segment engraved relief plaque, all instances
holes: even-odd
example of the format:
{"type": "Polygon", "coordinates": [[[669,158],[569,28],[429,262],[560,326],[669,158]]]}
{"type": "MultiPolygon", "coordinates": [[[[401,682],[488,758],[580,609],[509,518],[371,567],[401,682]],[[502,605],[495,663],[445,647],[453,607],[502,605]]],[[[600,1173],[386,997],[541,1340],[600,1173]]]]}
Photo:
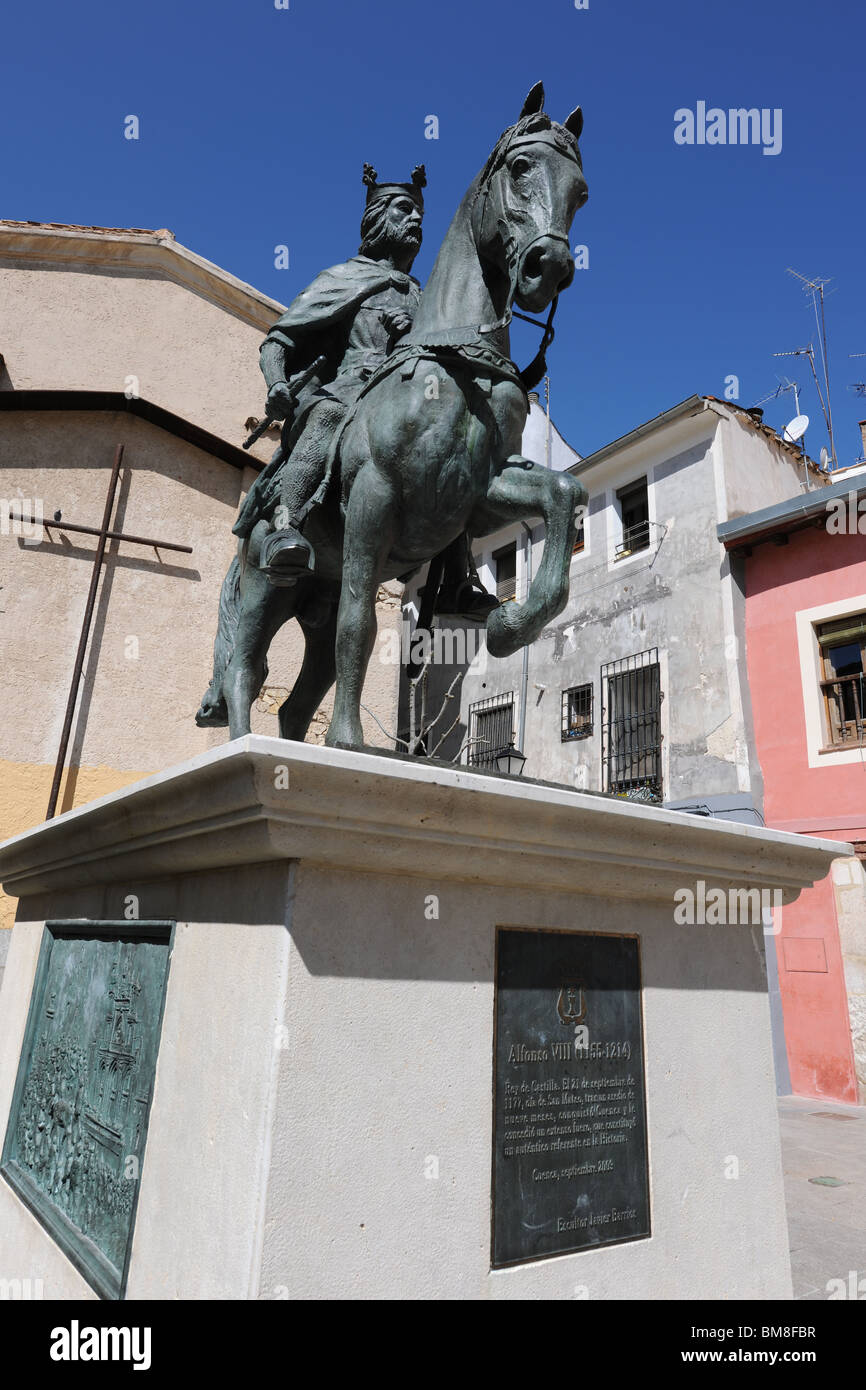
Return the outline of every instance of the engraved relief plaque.
{"type": "Polygon", "coordinates": [[[138,922],[47,923],[40,954],[0,1172],[102,1298],[123,1296],[153,1086],[168,966],[172,923],[138,922]]]}
{"type": "Polygon", "coordinates": [[[492,1264],[497,1267],[650,1236],[650,1214],[639,943],[638,937],[502,928],[497,933],[494,1069],[493,1237],[492,1264]]]}

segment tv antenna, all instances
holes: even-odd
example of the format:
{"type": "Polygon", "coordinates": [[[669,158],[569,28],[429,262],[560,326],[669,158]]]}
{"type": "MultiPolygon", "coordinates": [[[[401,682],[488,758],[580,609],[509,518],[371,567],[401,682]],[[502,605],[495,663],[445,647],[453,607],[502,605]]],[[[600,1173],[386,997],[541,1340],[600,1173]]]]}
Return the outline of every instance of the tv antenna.
{"type": "Polygon", "coordinates": [[[799,384],[786,377],[784,378],[779,378],[779,384],[774,392],[769,394],[757,402],[755,408],[764,404],[768,401],[775,399],[789,391],[793,391],[795,402],[795,414],[800,415],[799,404],[799,384]]]}
{"type": "Polygon", "coordinates": [[[822,405],[828,432],[831,458],[835,463],[836,459],[831,410],[828,356],[825,315],[825,298],[824,289],[832,277],[821,277],[809,278],[789,267],[787,271],[800,281],[805,292],[810,295],[815,316],[822,362],[826,400],[826,408],[822,405]]]}
{"type": "Polygon", "coordinates": [[[778,352],[771,355],[775,357],[792,356],[804,356],[808,357],[818,395],[831,443],[831,458],[835,458],[832,449],[833,440],[832,435],[832,426],[829,413],[816,371],[813,346],[810,341],[809,346],[788,351],[778,352]]]}
{"type": "MultiPolygon", "coordinates": [[[[850,384],[848,389],[852,391],[859,396],[866,397],[866,382],[861,381],[850,384]]],[[[848,358],[855,358],[866,357],[866,353],[850,353],[848,358]]]]}

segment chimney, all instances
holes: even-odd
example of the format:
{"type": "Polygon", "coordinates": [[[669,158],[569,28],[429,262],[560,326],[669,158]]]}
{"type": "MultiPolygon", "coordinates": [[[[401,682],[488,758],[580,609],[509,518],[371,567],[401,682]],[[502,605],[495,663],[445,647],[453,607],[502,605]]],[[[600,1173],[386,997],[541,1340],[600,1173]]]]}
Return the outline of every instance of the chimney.
{"type": "Polygon", "coordinates": [[[866,420],[859,422],[859,426],[861,434],[861,447],[864,458],[866,458],[866,420]]]}

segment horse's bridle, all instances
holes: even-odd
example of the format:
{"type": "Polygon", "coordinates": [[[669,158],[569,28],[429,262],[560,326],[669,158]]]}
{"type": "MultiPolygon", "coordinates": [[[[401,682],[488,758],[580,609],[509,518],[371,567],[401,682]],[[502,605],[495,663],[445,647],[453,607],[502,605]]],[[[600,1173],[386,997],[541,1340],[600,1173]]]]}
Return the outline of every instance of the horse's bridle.
{"type": "MultiPolygon", "coordinates": [[[[509,279],[509,290],[503,314],[494,323],[478,325],[475,332],[486,335],[507,327],[514,316],[544,330],[537,359],[543,356],[555,336],[553,322],[558,304],[559,294],[553,297],[546,324],[511,307],[516,291],[520,266],[534,245],[541,241],[560,241],[571,252],[569,239],[563,234],[549,231],[540,233],[521,248],[516,238],[510,231],[501,212],[497,219],[497,235],[502,245],[509,279]]],[[[515,127],[499,153],[490,162],[483,175],[472,203],[482,200],[478,241],[482,240],[493,178],[515,147],[542,144],[551,147],[551,141],[543,139],[541,131],[518,135],[515,127]]],[[[566,157],[574,157],[556,141],[557,146],[566,157]]]]}

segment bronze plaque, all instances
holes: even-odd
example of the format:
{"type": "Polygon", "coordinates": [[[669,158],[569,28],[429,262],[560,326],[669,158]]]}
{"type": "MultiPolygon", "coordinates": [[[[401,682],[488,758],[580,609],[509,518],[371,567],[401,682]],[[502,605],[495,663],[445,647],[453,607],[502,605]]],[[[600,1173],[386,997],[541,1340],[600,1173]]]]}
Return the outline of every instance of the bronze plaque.
{"type": "Polygon", "coordinates": [[[120,1298],[124,1293],[159,1043],[173,922],[47,922],[43,937],[0,1172],[102,1298],[120,1298]]]}
{"type": "Polygon", "coordinates": [[[492,1208],[492,1265],[498,1267],[650,1236],[650,1213],[639,942],[637,937],[501,928],[497,932],[495,1024],[492,1208]]]}

